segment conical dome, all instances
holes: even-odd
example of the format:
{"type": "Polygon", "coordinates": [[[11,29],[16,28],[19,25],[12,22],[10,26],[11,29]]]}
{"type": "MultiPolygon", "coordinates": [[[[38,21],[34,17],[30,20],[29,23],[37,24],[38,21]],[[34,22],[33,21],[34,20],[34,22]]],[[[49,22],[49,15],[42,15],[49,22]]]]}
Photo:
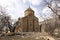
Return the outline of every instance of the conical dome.
{"type": "Polygon", "coordinates": [[[29,7],[27,10],[25,10],[24,14],[25,12],[25,16],[32,14],[34,15],[34,11],[29,7]]]}
{"type": "Polygon", "coordinates": [[[26,10],[25,9],[25,13],[27,11],[30,11],[34,12],[30,7],[26,10]]]}

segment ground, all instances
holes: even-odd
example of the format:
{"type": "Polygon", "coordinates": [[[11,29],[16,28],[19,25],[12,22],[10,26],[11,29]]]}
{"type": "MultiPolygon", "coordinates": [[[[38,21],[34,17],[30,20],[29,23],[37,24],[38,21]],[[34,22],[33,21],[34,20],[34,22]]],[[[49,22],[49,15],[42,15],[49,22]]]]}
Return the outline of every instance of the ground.
{"type": "Polygon", "coordinates": [[[46,35],[42,33],[36,33],[32,32],[34,33],[16,33],[15,35],[11,36],[6,36],[8,35],[2,36],[1,35],[0,40],[49,40],[47,39],[52,40],[56,40],[54,38],[48,35],[46,35]]]}

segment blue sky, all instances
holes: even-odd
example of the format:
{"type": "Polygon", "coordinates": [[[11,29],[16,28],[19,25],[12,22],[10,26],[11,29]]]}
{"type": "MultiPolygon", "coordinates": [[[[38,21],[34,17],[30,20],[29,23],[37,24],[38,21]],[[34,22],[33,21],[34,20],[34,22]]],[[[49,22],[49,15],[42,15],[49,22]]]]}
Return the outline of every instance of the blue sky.
{"type": "Polygon", "coordinates": [[[30,4],[30,6],[35,12],[35,16],[37,16],[40,20],[44,20],[40,17],[43,16],[43,18],[45,14],[48,18],[49,17],[51,16],[47,13],[50,12],[49,10],[51,10],[49,8],[44,5],[45,4],[43,0],[0,0],[0,5],[1,5],[6,8],[7,12],[11,17],[13,19],[17,19],[19,17],[24,17],[24,12],[29,6],[30,4]],[[47,12],[47,11],[48,11],[49,12],[47,12]],[[50,16],[47,16],[48,15],[50,16]]]}

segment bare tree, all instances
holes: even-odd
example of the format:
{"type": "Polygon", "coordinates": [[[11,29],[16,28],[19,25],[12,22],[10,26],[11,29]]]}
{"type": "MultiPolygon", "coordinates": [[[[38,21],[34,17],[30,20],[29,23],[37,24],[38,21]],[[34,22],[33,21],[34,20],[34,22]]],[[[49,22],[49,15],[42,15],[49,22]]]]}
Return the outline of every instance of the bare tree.
{"type": "Polygon", "coordinates": [[[0,6],[0,30],[2,33],[2,30],[6,31],[7,33],[9,29],[12,33],[12,25],[10,16],[8,15],[6,9],[4,7],[0,6]],[[6,29],[5,30],[2,28],[6,27],[6,29]]]}
{"type": "Polygon", "coordinates": [[[51,1],[43,0],[45,1],[45,5],[50,9],[52,10],[50,11],[54,12],[52,13],[56,15],[54,16],[59,16],[58,11],[59,13],[60,9],[59,11],[60,7],[58,5],[60,1],[58,0],[49,0],[51,1]],[[54,4],[56,5],[51,5],[54,4]],[[53,6],[54,6],[54,7],[53,8],[53,6]]]}
{"type": "MultiPolygon", "coordinates": [[[[48,24],[50,26],[50,27],[47,26],[48,28],[46,28],[47,31],[48,29],[49,28],[51,27],[51,28],[52,29],[54,29],[58,27],[58,22],[57,18],[59,18],[60,20],[60,14],[57,13],[60,13],[59,10],[60,12],[60,6],[58,6],[58,5],[60,1],[60,0],[51,0],[47,1],[49,0],[44,0],[46,4],[45,5],[50,9],[52,9],[50,10],[54,13],[51,13],[55,16],[52,17],[56,19],[54,20],[56,20],[54,24],[55,24],[55,27],[53,28],[51,26],[52,25],[48,24]],[[55,3],[54,8],[52,4],[55,3]]],[[[50,31],[54,31],[52,30],[50,30],[50,31]]],[[[54,32],[50,33],[52,34],[54,32]]]]}

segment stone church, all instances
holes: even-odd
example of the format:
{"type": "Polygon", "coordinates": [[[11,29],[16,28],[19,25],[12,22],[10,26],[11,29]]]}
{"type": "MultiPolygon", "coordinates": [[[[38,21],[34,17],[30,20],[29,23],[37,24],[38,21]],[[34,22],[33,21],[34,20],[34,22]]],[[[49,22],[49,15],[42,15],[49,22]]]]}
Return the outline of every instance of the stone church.
{"type": "Polygon", "coordinates": [[[18,21],[19,19],[19,22],[16,27],[15,30],[15,32],[39,32],[39,23],[38,19],[35,15],[34,12],[35,14],[34,10],[33,10],[29,7],[28,9],[24,11],[25,15],[25,17],[23,17],[20,19],[19,17],[18,21]]]}

